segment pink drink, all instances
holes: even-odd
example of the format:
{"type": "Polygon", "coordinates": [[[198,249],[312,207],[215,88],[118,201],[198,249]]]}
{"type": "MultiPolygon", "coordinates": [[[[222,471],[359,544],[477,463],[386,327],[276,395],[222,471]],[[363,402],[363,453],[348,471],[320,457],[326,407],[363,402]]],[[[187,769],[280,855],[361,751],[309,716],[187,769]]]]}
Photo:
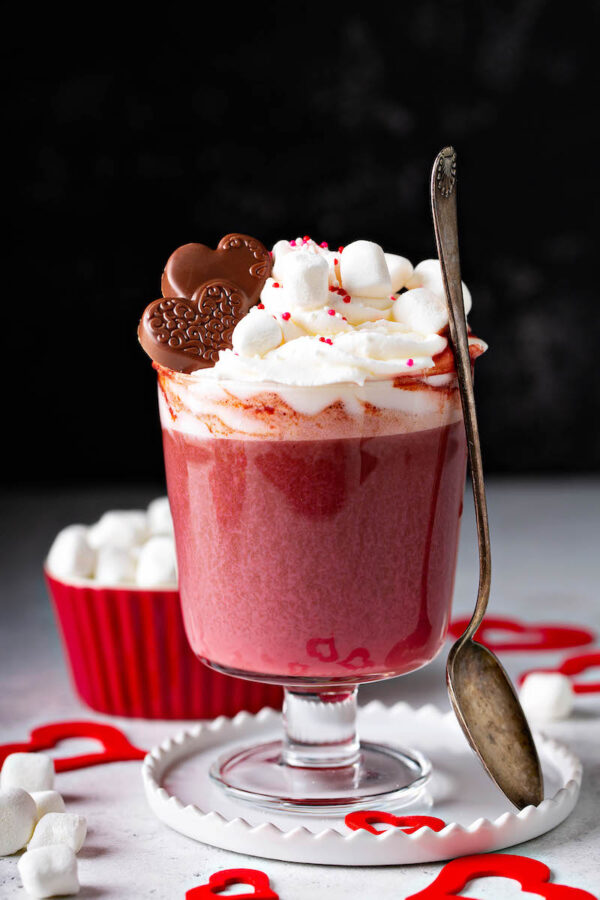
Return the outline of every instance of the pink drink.
{"type": "Polygon", "coordinates": [[[316,679],[328,684],[366,681],[412,671],[430,661],[442,647],[450,613],[465,473],[466,447],[457,391],[451,375],[444,386],[387,384],[396,409],[379,408],[362,400],[362,410],[349,412],[337,401],[314,413],[297,412],[288,400],[257,385],[255,394],[242,398],[230,393],[207,407],[188,389],[191,378],[160,369],[161,410],[168,489],[175,526],[181,599],[188,638],[195,654],[219,668],[291,684],[295,677],[316,679]]]}

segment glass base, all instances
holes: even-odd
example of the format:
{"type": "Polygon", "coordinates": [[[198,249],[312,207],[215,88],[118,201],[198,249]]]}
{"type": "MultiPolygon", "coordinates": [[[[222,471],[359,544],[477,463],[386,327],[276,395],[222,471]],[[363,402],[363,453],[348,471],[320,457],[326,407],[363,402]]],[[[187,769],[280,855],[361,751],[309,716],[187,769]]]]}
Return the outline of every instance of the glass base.
{"type": "Polygon", "coordinates": [[[285,762],[286,744],[280,740],[239,749],[217,759],[211,768],[210,775],[232,797],[261,807],[315,815],[330,814],[339,815],[362,809],[397,808],[414,800],[422,792],[431,772],[430,762],[417,751],[410,751],[375,743],[361,742],[356,761],[349,765],[319,767],[290,765],[285,762]]]}

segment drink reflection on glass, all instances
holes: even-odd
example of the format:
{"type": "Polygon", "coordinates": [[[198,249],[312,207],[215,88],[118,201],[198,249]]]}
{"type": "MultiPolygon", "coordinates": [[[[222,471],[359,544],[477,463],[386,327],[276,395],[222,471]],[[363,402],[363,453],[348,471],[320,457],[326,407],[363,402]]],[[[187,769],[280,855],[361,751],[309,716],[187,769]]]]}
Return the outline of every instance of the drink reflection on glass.
{"type": "MultiPolygon", "coordinates": [[[[429,775],[429,764],[418,752],[358,741],[356,730],[356,685],[412,672],[431,661],[442,648],[450,615],[466,463],[466,447],[460,400],[450,352],[433,313],[430,330],[394,320],[393,302],[411,311],[405,295],[357,299],[329,284],[325,304],[294,307],[292,295],[282,298],[269,278],[262,295],[266,311],[252,310],[239,326],[241,337],[213,368],[187,374],[157,365],[167,484],[175,528],[181,601],[188,640],[198,657],[221,672],[285,686],[283,740],[234,750],[214,763],[211,774],[231,795],[263,805],[321,813],[408,803],[421,790],[429,775]],[[278,347],[254,354],[260,337],[275,331],[266,315],[281,329],[278,347]]],[[[301,246],[293,266],[280,264],[282,287],[302,276],[303,257],[323,258],[325,252],[301,246]]],[[[439,319],[440,304],[420,283],[409,300],[430,303],[439,319]]],[[[473,358],[486,347],[473,338],[473,358]]]]}

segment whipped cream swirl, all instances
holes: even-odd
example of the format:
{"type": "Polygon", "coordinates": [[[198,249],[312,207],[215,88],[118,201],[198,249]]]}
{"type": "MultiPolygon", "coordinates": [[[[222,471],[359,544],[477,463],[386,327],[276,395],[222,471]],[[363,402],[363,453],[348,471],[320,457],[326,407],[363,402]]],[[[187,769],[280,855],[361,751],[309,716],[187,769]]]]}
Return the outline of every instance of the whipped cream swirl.
{"type": "MultiPolygon", "coordinates": [[[[447,348],[446,328],[448,319],[440,266],[438,260],[425,260],[415,267],[403,257],[385,252],[374,242],[358,240],[335,252],[307,238],[280,242],[273,247],[273,271],[261,294],[261,301],[237,325],[233,334],[233,349],[221,351],[215,367],[195,371],[190,378],[261,382],[309,387],[329,384],[352,383],[361,385],[370,380],[422,373],[432,368],[435,357],[447,348]]],[[[463,283],[465,313],[471,309],[470,294],[463,283]]]]}

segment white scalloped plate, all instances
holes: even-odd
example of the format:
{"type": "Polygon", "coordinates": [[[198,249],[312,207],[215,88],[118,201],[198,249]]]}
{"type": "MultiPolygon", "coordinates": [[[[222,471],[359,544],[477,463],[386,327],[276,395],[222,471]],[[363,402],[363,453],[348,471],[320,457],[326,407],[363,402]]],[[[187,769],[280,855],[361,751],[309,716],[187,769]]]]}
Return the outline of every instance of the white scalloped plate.
{"type": "Polygon", "coordinates": [[[348,829],[342,817],[302,816],[259,809],[227,797],[208,777],[210,762],[228,746],[276,737],[281,727],[280,713],[265,708],[255,716],[242,712],[233,719],[223,717],[197,726],[166,741],[146,756],[142,769],[146,797],[158,818],[180,833],[204,843],[245,854],[295,862],[353,866],[423,863],[505,848],[529,840],[554,828],[570,814],[577,802],[582,776],[581,763],[566,747],[539,734],[535,736],[545,777],[546,799],[537,807],[528,807],[517,814],[485,774],[463,736],[452,712],[444,713],[429,705],[416,710],[402,702],[390,708],[374,701],[359,711],[360,737],[413,747],[428,755],[434,768],[426,796],[397,812],[402,815],[435,815],[449,824],[437,834],[426,826],[411,834],[393,827],[380,836],[348,829]]]}

